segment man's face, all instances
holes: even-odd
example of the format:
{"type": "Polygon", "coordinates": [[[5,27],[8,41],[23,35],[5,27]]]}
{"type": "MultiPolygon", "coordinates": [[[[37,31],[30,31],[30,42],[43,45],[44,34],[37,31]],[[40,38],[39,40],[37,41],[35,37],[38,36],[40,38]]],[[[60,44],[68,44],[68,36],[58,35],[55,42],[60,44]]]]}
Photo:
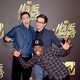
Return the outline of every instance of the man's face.
{"type": "Polygon", "coordinates": [[[30,16],[29,18],[28,14],[26,14],[22,15],[22,17],[21,22],[26,26],[30,24],[30,16]]]}
{"type": "Polygon", "coordinates": [[[34,46],[33,51],[34,49],[34,53],[38,56],[41,56],[39,55],[43,54],[43,46],[34,46]]]}
{"type": "Polygon", "coordinates": [[[46,25],[44,18],[39,17],[36,21],[36,29],[38,30],[42,30],[46,25]]]}

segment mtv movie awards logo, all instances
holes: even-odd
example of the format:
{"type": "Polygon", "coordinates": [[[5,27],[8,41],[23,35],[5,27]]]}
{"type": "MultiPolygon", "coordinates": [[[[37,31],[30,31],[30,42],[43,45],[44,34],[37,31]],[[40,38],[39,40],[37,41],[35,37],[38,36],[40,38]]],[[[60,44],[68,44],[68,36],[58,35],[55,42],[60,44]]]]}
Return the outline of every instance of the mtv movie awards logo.
{"type": "Polygon", "coordinates": [[[2,23],[0,23],[0,37],[1,39],[4,35],[4,24],[2,23]]]}
{"type": "Polygon", "coordinates": [[[20,14],[25,11],[30,13],[31,17],[32,20],[36,19],[36,17],[40,14],[39,9],[39,4],[35,4],[31,2],[33,1],[30,0],[27,0],[27,2],[23,4],[22,3],[19,9],[18,14],[19,15],[18,20],[20,18],[20,14]]]}
{"type": "Polygon", "coordinates": [[[0,64],[0,78],[3,78],[4,71],[3,68],[3,64],[0,64]]]}
{"type": "Polygon", "coordinates": [[[74,38],[76,33],[75,27],[75,23],[68,22],[70,21],[68,20],[64,20],[64,21],[57,25],[57,27],[54,31],[57,37],[60,38],[74,38]]]}

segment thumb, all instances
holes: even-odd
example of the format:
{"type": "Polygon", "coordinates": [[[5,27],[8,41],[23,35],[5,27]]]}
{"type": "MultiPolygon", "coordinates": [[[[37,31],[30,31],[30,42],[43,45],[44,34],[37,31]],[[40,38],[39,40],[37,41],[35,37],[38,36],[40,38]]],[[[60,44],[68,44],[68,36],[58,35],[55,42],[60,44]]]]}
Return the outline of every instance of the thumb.
{"type": "Polygon", "coordinates": [[[18,51],[21,52],[21,51],[22,50],[18,51]]]}
{"type": "Polygon", "coordinates": [[[62,47],[63,45],[63,43],[59,43],[61,44],[62,47]]]}

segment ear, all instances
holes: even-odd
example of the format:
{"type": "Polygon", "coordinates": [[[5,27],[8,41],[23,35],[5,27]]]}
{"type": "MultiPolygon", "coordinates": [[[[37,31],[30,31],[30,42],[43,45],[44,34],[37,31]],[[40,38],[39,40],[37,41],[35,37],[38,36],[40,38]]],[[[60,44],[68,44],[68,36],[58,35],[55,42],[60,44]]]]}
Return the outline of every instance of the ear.
{"type": "Polygon", "coordinates": [[[48,24],[46,23],[43,25],[46,26],[48,24]]]}

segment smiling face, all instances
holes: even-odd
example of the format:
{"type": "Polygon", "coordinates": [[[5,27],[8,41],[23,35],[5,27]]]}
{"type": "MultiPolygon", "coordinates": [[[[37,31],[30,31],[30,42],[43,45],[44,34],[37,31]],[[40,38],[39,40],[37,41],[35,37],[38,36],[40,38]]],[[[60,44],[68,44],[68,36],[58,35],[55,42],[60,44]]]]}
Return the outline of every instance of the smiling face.
{"type": "Polygon", "coordinates": [[[46,15],[42,14],[41,13],[38,17],[37,15],[36,22],[36,27],[37,31],[42,31],[44,28],[44,26],[45,28],[48,22],[48,19],[46,15]]]}
{"type": "Polygon", "coordinates": [[[46,25],[45,20],[44,18],[39,17],[38,19],[37,17],[36,23],[36,27],[38,31],[42,30],[46,25]]]}
{"type": "Polygon", "coordinates": [[[34,52],[37,56],[41,56],[39,55],[43,54],[43,46],[41,46],[37,45],[33,47],[34,52]]]}

